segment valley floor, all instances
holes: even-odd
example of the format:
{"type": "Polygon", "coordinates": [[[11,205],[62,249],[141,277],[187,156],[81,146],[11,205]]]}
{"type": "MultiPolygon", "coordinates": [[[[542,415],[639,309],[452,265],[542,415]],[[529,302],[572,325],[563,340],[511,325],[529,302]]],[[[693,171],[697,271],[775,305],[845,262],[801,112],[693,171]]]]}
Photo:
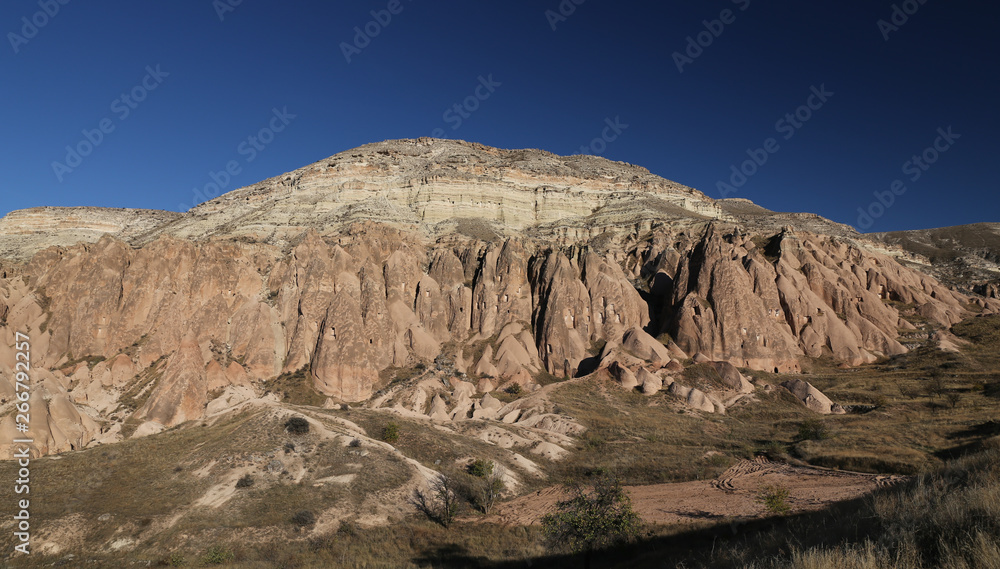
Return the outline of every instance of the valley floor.
{"type": "MultiPolygon", "coordinates": [[[[714,480],[631,486],[627,487],[634,509],[645,523],[657,525],[686,525],[707,521],[729,521],[737,524],[740,520],[766,516],[767,512],[759,497],[765,488],[787,489],[788,496],[785,500],[791,514],[818,510],[837,502],[859,498],[878,488],[891,486],[903,481],[909,477],[857,473],[785,464],[760,457],[753,460],[742,460],[714,480]]],[[[496,512],[481,521],[511,526],[538,524],[543,516],[554,509],[557,502],[567,497],[562,487],[550,487],[507,502],[498,507],[496,512]]]]}

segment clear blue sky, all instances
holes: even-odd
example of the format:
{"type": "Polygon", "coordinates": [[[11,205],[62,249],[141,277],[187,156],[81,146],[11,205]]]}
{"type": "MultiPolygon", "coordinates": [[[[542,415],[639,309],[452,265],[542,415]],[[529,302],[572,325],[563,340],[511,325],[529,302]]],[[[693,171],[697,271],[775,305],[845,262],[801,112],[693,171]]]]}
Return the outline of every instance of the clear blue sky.
{"type": "Polygon", "coordinates": [[[368,142],[438,134],[508,148],[541,148],[560,154],[577,154],[584,145],[607,157],[648,167],[653,172],[721,198],[718,181],[729,182],[733,170],[772,137],[767,161],[732,194],[780,211],[808,211],[857,226],[859,213],[900,179],[907,188],[866,229],[880,231],[1000,220],[997,174],[1000,122],[996,85],[1000,72],[1000,6],[966,0],[849,0],[838,2],[723,0],[692,2],[612,2],[605,0],[434,1],[424,0],[317,1],[199,0],[146,1],[6,0],[0,8],[3,137],[0,146],[0,214],[26,207],[83,205],[186,210],[231,161],[238,175],[217,177],[227,192],[368,142]],[[678,70],[677,57],[700,32],[703,46],[678,70]],[[942,151],[927,152],[934,164],[903,166],[936,143],[942,151]],[[795,111],[808,120],[793,127],[777,121],[795,111]],[[878,20],[891,22],[896,4],[898,29],[879,28],[878,20]],[[378,34],[367,43],[354,30],[367,27],[378,34]],[[950,127],[960,139],[939,139],[938,129],[950,127]],[[67,159],[67,144],[89,155],[67,159]],[[812,86],[834,94],[810,99],[812,86]],[[275,108],[295,116],[272,120],[275,108]],[[624,127],[604,130],[616,117],[624,127]],[[591,144],[605,133],[614,141],[591,144]],[[373,9],[385,23],[373,22],[373,9]]]}

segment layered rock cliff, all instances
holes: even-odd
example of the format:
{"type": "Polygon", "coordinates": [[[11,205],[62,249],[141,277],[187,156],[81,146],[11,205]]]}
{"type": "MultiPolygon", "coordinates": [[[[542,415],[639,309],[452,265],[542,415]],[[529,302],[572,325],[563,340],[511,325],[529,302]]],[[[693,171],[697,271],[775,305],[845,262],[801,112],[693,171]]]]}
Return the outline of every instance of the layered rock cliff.
{"type": "MultiPolygon", "coordinates": [[[[29,333],[40,386],[33,413],[48,426],[35,451],[54,452],[176,426],[263,393],[275,378],[300,378],[320,393],[345,402],[366,401],[386,386],[385,370],[428,365],[445,357],[486,392],[508,381],[530,387],[543,372],[561,379],[597,371],[652,392],[673,382],[659,371],[680,368],[679,360],[724,362],[728,366],[795,373],[805,357],[830,357],[852,366],[906,352],[899,331],[946,328],[969,314],[968,310],[999,310],[998,301],[956,293],[926,274],[905,267],[859,236],[815,216],[769,215],[745,203],[717,203],[696,191],[652,175],[640,168],[592,157],[560,157],[540,151],[505,151],[468,143],[424,139],[368,145],[209,202],[182,215],[141,214],[139,226],[84,220],[76,209],[66,212],[50,248],[10,255],[0,281],[0,396],[5,409],[12,405],[13,335],[29,333]],[[68,245],[74,222],[104,236],[68,245]]],[[[45,235],[20,212],[0,221],[0,239],[20,231],[45,235]]],[[[13,415],[0,419],[0,434],[14,438],[13,415]]]]}

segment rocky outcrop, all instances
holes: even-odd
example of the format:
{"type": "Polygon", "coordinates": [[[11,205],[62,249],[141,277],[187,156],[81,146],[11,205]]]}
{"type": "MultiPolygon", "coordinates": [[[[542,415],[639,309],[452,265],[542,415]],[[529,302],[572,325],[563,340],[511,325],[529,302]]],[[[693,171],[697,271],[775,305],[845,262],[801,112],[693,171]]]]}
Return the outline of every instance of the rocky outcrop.
{"type": "Polygon", "coordinates": [[[993,283],[991,291],[996,292],[996,282],[1000,277],[1000,223],[978,223],[969,225],[929,229],[870,234],[866,236],[882,242],[887,245],[887,253],[906,264],[919,267],[948,285],[967,290],[995,299],[998,296],[990,296],[991,289],[988,283],[993,283]]]}
{"type": "MultiPolygon", "coordinates": [[[[437,420],[480,418],[514,423],[526,420],[527,409],[502,407],[477,394],[518,385],[533,394],[543,382],[595,372],[651,396],[667,389],[698,410],[718,412],[754,388],[737,368],[796,373],[802,358],[827,356],[853,366],[907,351],[897,338],[918,323],[944,329],[964,318],[971,299],[881,253],[859,236],[814,216],[784,215],[795,226],[772,232],[770,214],[736,202],[720,205],[697,192],[625,164],[589,157],[560,157],[539,151],[505,151],[468,143],[422,139],[369,145],[218,198],[182,215],[130,212],[22,212],[0,221],[0,245],[28,235],[33,245],[13,246],[0,273],[0,401],[0,415],[10,410],[14,331],[31,334],[35,366],[52,371],[45,384],[49,430],[43,452],[83,446],[115,436],[127,420],[140,434],[196,420],[268,390],[271,380],[299,378],[336,402],[358,402],[381,396],[394,369],[414,369],[446,356],[455,394],[428,390],[400,408],[437,420]],[[679,386],[671,378],[688,358],[713,368],[720,386],[679,386]],[[53,245],[18,263],[41,245],[53,245]]],[[[1000,302],[979,296],[979,310],[999,311],[1000,302]]]]}
{"type": "Polygon", "coordinates": [[[696,388],[684,386],[674,381],[669,388],[669,392],[679,398],[690,408],[707,413],[725,413],[725,407],[721,401],[716,397],[696,388]]]}
{"type": "Polygon", "coordinates": [[[825,395],[819,390],[809,383],[799,379],[794,379],[782,383],[781,386],[790,392],[809,409],[818,413],[825,414],[842,414],[846,411],[839,405],[834,403],[825,395]]]}
{"type": "Polygon", "coordinates": [[[160,383],[142,408],[136,413],[137,417],[145,421],[154,423],[159,428],[175,426],[189,420],[200,419],[208,402],[207,382],[205,375],[205,364],[201,349],[193,334],[188,334],[181,342],[177,352],[168,365],[160,383]]]}
{"type": "Polygon", "coordinates": [[[590,235],[595,216],[608,209],[606,224],[633,223],[655,209],[676,211],[675,215],[714,218],[725,216],[715,202],[698,191],[654,175],[644,168],[588,156],[563,157],[539,150],[503,150],[469,142],[423,138],[375,143],[352,149],[297,170],[224,195],[196,207],[187,216],[148,235],[149,239],[165,233],[192,240],[223,234],[276,243],[294,240],[305,228],[335,235],[355,223],[370,220],[423,228],[434,234],[457,233],[488,241],[499,235],[514,236],[529,228],[547,226],[549,235],[570,231],[590,235]]]}
{"type": "Polygon", "coordinates": [[[887,257],[871,254],[845,241],[788,230],[770,238],[765,247],[736,231],[725,234],[719,226],[710,225],[701,239],[680,262],[671,299],[665,308],[665,329],[686,353],[703,353],[711,360],[726,361],[736,366],[780,372],[797,370],[799,357],[828,355],[853,365],[874,361],[877,357],[900,354],[907,350],[897,341],[898,330],[913,327],[901,316],[897,306],[914,305],[919,315],[948,328],[966,314],[964,305],[969,299],[946,288],[927,276],[905,268],[887,257]]]}
{"type": "Polygon", "coordinates": [[[711,360],[728,361],[738,366],[781,371],[793,371],[799,368],[798,359],[802,352],[782,317],[782,307],[775,282],[777,278],[773,268],[759,252],[753,253],[745,248],[743,242],[735,243],[726,240],[717,226],[709,226],[703,238],[682,260],[674,281],[675,285],[668,308],[669,318],[664,330],[675,338],[681,349],[690,354],[701,353],[711,360]]]}
{"type": "Polygon", "coordinates": [[[580,254],[571,260],[561,252],[550,252],[537,262],[532,274],[535,285],[533,319],[539,344],[540,356],[548,371],[555,375],[572,377],[576,374],[583,359],[591,355],[590,346],[592,342],[620,342],[625,331],[643,327],[649,322],[648,307],[617,264],[610,263],[593,253],[580,254]]]}
{"type": "Polygon", "coordinates": [[[40,207],[16,211],[0,219],[0,259],[23,261],[29,260],[35,253],[53,246],[69,247],[81,242],[93,243],[106,234],[125,241],[138,238],[147,232],[161,227],[181,218],[181,214],[166,211],[85,207],[40,207]]]}

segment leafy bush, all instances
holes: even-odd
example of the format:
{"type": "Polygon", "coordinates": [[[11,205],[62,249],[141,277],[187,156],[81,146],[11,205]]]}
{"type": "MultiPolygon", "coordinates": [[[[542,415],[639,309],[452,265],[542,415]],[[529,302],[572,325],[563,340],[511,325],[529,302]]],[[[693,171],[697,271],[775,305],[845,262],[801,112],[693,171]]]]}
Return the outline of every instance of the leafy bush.
{"type": "Polygon", "coordinates": [[[639,516],[633,511],[630,498],[618,478],[612,475],[602,474],[596,482],[592,493],[579,483],[568,488],[571,495],[569,499],[558,503],[556,512],[546,515],[542,520],[544,532],[551,546],[557,548],[567,548],[575,552],[585,552],[588,563],[593,551],[631,540],[638,536],[641,523],[639,516]]]}
{"type": "Polygon", "coordinates": [[[788,458],[787,451],[784,445],[777,441],[767,441],[760,446],[755,454],[758,454],[764,456],[770,460],[775,461],[784,460],[788,458]]]}
{"type": "Polygon", "coordinates": [[[494,464],[492,461],[481,459],[475,459],[467,468],[467,470],[470,475],[481,478],[484,478],[494,471],[494,464]]]}
{"type": "Polygon", "coordinates": [[[801,440],[824,440],[830,438],[831,435],[826,425],[821,421],[817,419],[808,419],[799,424],[798,437],[801,440]]]}
{"type": "Polygon", "coordinates": [[[217,565],[229,563],[235,560],[235,556],[233,552],[220,546],[213,546],[208,550],[203,558],[203,563],[207,565],[217,565]]]}
{"type": "Polygon", "coordinates": [[[301,527],[310,526],[316,523],[316,519],[315,514],[311,511],[307,510],[303,510],[294,514],[291,518],[291,522],[296,525],[301,527]]]}
{"type": "Polygon", "coordinates": [[[516,396],[522,394],[522,388],[520,384],[514,383],[506,388],[504,391],[508,394],[516,396]]]}
{"type": "Polygon", "coordinates": [[[236,484],[236,488],[248,488],[254,486],[254,478],[250,474],[246,474],[238,480],[236,484]]]}
{"type": "Polygon", "coordinates": [[[399,439],[400,433],[400,429],[398,424],[394,422],[389,422],[383,429],[381,439],[386,442],[391,444],[396,443],[399,439]]]}
{"type": "Polygon", "coordinates": [[[308,434],[310,427],[308,421],[302,417],[291,417],[284,425],[290,434],[297,435],[308,434]]]}
{"type": "Polygon", "coordinates": [[[506,489],[504,478],[504,471],[502,467],[498,466],[494,467],[494,463],[490,462],[490,467],[489,472],[484,475],[479,479],[475,489],[475,499],[483,513],[489,515],[495,504],[500,498],[506,489]]]}
{"type": "Polygon", "coordinates": [[[761,488],[758,492],[756,497],[756,501],[764,506],[767,511],[773,514],[782,515],[787,514],[791,509],[787,501],[789,496],[789,492],[786,488],[776,485],[769,485],[761,488]]]}
{"type": "Polygon", "coordinates": [[[349,444],[350,448],[359,448],[363,445],[362,444],[361,440],[357,438],[353,438],[349,444]]]}

